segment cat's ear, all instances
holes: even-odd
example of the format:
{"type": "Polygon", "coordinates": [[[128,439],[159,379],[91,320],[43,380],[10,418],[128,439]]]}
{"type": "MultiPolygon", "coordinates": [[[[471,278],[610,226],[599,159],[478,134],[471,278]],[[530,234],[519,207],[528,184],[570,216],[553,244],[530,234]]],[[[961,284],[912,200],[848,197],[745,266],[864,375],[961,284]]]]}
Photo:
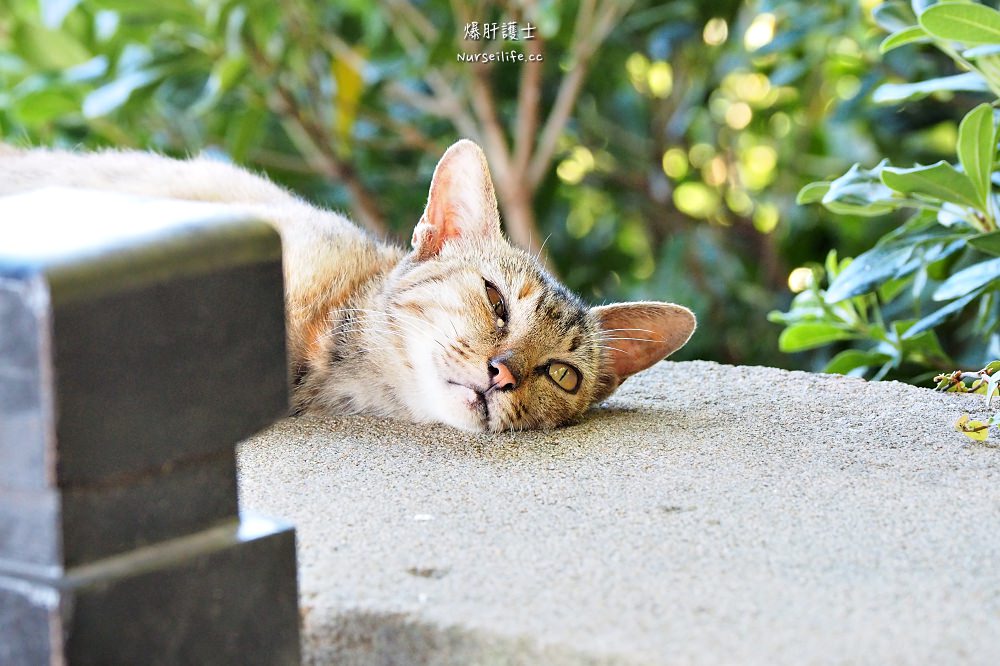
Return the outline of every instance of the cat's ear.
{"type": "Polygon", "coordinates": [[[461,239],[491,238],[502,239],[497,202],[485,155],[478,145],[471,141],[463,139],[452,145],[444,154],[437,165],[432,180],[426,210],[413,231],[412,244],[418,259],[425,259],[436,256],[446,242],[461,239]]]}
{"type": "Polygon", "coordinates": [[[612,392],[628,377],[651,366],[681,348],[690,338],[696,328],[696,318],[690,310],[680,305],[658,302],[631,302],[594,307],[592,311],[597,314],[602,331],[603,343],[607,349],[607,364],[603,371],[608,386],[606,393],[597,399],[602,399],[612,392]]]}

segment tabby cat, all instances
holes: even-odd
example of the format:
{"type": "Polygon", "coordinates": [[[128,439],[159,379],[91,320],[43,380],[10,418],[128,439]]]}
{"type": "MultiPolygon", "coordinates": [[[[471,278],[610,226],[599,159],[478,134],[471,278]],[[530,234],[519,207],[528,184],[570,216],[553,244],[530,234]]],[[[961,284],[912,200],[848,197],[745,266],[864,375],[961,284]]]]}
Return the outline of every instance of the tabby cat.
{"type": "Polygon", "coordinates": [[[46,186],[73,186],[171,198],[234,204],[277,227],[283,239],[289,355],[293,376],[293,412],[320,414],[364,413],[446,424],[475,432],[549,428],[569,423],[612,393],[627,377],[656,363],[685,344],[696,326],[690,310],[667,302],[638,302],[589,307],[545,271],[536,258],[510,245],[502,235],[495,194],[485,157],[477,144],[463,139],[449,148],[435,168],[426,209],[413,231],[411,251],[374,239],[339,214],[313,207],[262,177],[221,162],[204,159],[177,160],[148,153],[110,151],[90,154],[50,150],[21,150],[0,144],[0,195],[46,186]]]}

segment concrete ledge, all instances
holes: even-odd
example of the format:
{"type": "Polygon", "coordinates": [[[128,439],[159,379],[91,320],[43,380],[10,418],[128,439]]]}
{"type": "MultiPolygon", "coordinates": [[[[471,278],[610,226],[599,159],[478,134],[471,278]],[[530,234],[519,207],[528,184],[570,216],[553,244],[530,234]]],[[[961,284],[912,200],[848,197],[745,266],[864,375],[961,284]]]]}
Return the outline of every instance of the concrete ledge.
{"type": "Polygon", "coordinates": [[[241,504],[248,509],[288,518],[298,526],[305,659],[309,663],[615,663],[999,663],[1000,649],[1000,450],[967,443],[951,426],[962,411],[982,412],[982,397],[943,394],[893,383],[867,383],[849,378],[697,362],[664,364],[629,381],[614,398],[579,425],[555,431],[491,437],[363,418],[286,420],[240,446],[241,504]]]}

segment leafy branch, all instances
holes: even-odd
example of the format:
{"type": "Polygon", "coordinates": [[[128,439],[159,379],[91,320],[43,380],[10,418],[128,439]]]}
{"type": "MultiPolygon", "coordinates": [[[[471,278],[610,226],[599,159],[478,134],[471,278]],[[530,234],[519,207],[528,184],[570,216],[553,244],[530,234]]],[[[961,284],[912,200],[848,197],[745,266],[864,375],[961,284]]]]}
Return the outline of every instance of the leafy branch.
{"type": "MultiPolygon", "coordinates": [[[[937,384],[935,388],[940,391],[962,393],[977,393],[985,396],[987,410],[991,407],[992,399],[1000,393],[1000,361],[993,361],[977,372],[967,372],[959,371],[938,375],[933,379],[937,384]]],[[[955,424],[955,428],[974,441],[982,441],[987,439],[991,427],[1000,426],[1000,412],[997,412],[986,421],[970,420],[969,413],[964,413],[955,424]]]]}
{"type": "Polygon", "coordinates": [[[847,263],[828,258],[825,274],[830,283],[820,290],[818,276],[809,292],[796,297],[789,312],[771,312],[770,319],[787,326],[778,342],[783,351],[801,351],[848,340],[855,347],[839,353],[826,365],[827,372],[849,372],[883,378],[907,364],[938,369],[949,363],[934,330],[975,305],[979,313],[968,334],[1000,344],[1000,231],[998,227],[998,199],[993,187],[1000,177],[995,170],[1000,132],[994,107],[1000,94],[1000,11],[972,3],[943,3],[924,8],[924,3],[915,1],[910,16],[901,15],[903,5],[897,2],[881,4],[872,15],[892,32],[881,44],[882,53],[909,45],[930,43],[951,57],[964,74],[906,84],[886,83],[874,92],[875,100],[901,101],[931,94],[967,91],[994,97],[972,108],[959,123],[956,146],[957,163],[942,161],[929,165],[893,166],[885,159],[869,170],[858,164],[835,180],[811,183],[798,192],[798,204],[819,203],[835,214],[877,218],[902,210],[912,211],[910,219],[880,240],[873,248],[847,263]],[[864,316],[869,310],[876,320],[864,316]]]}

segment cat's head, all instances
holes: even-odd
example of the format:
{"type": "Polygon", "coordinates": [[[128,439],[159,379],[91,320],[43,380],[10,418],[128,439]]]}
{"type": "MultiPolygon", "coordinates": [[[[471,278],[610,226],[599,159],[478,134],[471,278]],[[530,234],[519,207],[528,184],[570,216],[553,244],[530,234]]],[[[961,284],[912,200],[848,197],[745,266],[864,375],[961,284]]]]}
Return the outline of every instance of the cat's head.
{"type": "Polygon", "coordinates": [[[695,329],[695,317],[687,308],[669,303],[641,302],[589,307],[543,269],[535,257],[510,245],[502,234],[496,199],[485,156],[477,145],[467,139],[454,144],[440,160],[433,177],[426,210],[413,232],[412,251],[391,274],[386,289],[386,314],[406,336],[399,336],[404,372],[399,397],[416,420],[440,422],[476,432],[556,427],[575,420],[594,404],[608,397],[627,377],[654,364],[684,345],[695,329]]]}

